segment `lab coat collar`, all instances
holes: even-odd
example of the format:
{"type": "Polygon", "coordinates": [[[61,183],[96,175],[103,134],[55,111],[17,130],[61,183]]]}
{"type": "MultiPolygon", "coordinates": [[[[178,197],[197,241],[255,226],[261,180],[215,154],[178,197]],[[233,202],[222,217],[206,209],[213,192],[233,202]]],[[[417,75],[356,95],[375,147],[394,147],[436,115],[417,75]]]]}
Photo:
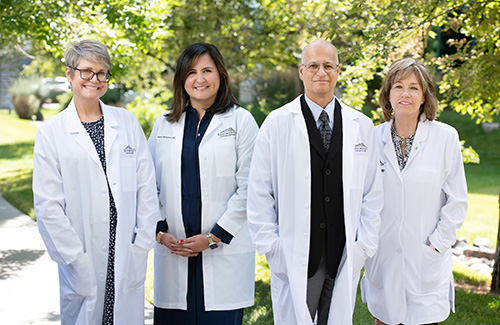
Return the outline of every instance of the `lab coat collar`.
{"type": "MultiPolygon", "coordinates": [[[[66,109],[68,119],[67,122],[67,131],[74,136],[75,140],[91,157],[94,162],[102,169],[102,165],[101,163],[94,145],[90,137],[81,122],[74,104],[74,98],[72,100],[66,109]]],[[[105,134],[105,157],[108,159],[111,147],[116,137],[118,124],[110,108],[101,101],[99,101],[103,112],[105,128],[104,132],[105,134]]]]}
{"type": "Polygon", "coordinates": [[[208,136],[212,133],[222,124],[224,124],[224,122],[227,118],[232,116],[234,111],[237,107],[238,106],[234,106],[234,107],[221,114],[215,114],[207,129],[205,133],[204,138],[208,136]]]}
{"type": "MultiPolygon", "coordinates": [[[[408,169],[408,167],[415,158],[422,150],[426,143],[428,137],[430,121],[426,119],[424,115],[422,115],[418,124],[410,155],[405,167],[402,172],[408,169]]],[[[399,171],[399,165],[396,156],[391,136],[391,129],[395,119],[391,119],[386,125],[383,130],[382,137],[382,141],[384,145],[384,152],[390,163],[395,170],[399,171]]]]}

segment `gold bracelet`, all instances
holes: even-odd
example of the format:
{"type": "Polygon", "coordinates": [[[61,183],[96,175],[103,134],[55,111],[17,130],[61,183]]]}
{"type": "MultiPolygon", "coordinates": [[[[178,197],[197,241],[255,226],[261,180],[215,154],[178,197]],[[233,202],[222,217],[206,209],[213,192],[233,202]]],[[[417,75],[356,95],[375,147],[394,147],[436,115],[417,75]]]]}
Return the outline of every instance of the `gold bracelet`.
{"type": "Polygon", "coordinates": [[[158,243],[158,244],[162,245],[161,240],[162,237],[165,233],[161,231],[159,231],[156,236],[156,240],[158,243]]]}

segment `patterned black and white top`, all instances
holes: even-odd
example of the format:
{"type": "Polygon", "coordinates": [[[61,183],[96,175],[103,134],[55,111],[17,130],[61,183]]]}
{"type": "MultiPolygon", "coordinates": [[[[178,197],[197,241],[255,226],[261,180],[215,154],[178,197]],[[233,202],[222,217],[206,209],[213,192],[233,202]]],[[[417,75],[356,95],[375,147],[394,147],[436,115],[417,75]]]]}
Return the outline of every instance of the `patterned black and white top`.
{"type": "MultiPolygon", "coordinates": [[[[114,199],[108,182],[109,203],[110,209],[109,213],[110,215],[109,242],[108,260],[105,290],[104,305],[102,324],[113,324],[113,314],[115,297],[114,274],[115,248],[117,221],[117,211],[114,199]]],[[[101,162],[103,170],[107,178],[104,138],[104,117],[101,117],[100,119],[94,122],[81,122],[88,133],[95,147],[101,162]]]]}
{"type": "Polygon", "coordinates": [[[394,127],[391,127],[391,133],[392,139],[395,149],[396,154],[398,161],[400,171],[402,171],[406,165],[409,156],[411,151],[413,142],[415,137],[415,134],[414,134],[403,141],[406,141],[404,157],[401,150],[401,144],[403,140],[397,135],[394,129],[394,127]]]}

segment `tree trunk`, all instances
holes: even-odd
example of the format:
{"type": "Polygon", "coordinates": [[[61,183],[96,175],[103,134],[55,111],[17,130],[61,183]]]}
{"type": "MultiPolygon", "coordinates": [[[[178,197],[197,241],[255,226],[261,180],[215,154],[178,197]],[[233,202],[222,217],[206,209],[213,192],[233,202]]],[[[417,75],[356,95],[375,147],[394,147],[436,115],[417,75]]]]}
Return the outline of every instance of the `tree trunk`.
{"type": "MultiPolygon", "coordinates": [[[[495,260],[493,268],[492,277],[491,288],[491,292],[494,293],[500,294],[500,206],[499,209],[499,227],[497,235],[497,243],[496,247],[495,260]]],[[[499,207],[500,205],[500,193],[499,195],[499,207]]]]}

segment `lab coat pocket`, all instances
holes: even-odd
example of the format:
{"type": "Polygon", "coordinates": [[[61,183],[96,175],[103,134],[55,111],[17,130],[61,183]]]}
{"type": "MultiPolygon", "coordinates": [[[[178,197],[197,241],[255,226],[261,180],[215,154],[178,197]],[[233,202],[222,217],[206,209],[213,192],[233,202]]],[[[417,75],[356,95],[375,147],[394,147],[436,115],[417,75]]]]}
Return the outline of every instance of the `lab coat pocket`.
{"type": "Polygon", "coordinates": [[[96,287],[95,278],[92,265],[92,261],[88,253],[84,253],[83,255],[70,264],[68,266],[68,272],[65,277],[67,280],[68,286],[72,288],[76,294],[85,297],[91,297],[95,295],[95,291],[96,287]]]}
{"type": "Polygon", "coordinates": [[[444,256],[428,245],[424,244],[422,253],[420,275],[421,275],[420,284],[420,291],[423,293],[432,291],[438,288],[443,283],[443,274],[446,270],[443,264],[445,260],[444,256]]]}
{"type": "Polygon", "coordinates": [[[364,250],[358,243],[359,242],[355,242],[354,245],[355,251],[353,261],[354,259],[353,266],[353,273],[355,277],[359,276],[360,271],[363,267],[367,257],[364,250]]]}
{"type": "Polygon", "coordinates": [[[287,279],[286,264],[285,258],[281,248],[281,241],[282,240],[278,239],[271,249],[266,255],[266,259],[270,267],[272,274],[284,281],[287,279]]]}
{"type": "Polygon", "coordinates": [[[120,179],[122,185],[121,187],[123,192],[134,191],[136,190],[137,183],[136,178],[136,158],[121,158],[120,163],[121,170],[120,179]]]}
{"type": "Polygon", "coordinates": [[[148,251],[134,244],[130,244],[128,268],[125,273],[127,278],[126,285],[127,289],[138,289],[144,286],[146,275],[147,263],[148,251]]]}
{"type": "Polygon", "coordinates": [[[236,152],[234,139],[229,139],[217,141],[215,153],[216,175],[218,177],[234,177],[236,169],[236,152]]]}

